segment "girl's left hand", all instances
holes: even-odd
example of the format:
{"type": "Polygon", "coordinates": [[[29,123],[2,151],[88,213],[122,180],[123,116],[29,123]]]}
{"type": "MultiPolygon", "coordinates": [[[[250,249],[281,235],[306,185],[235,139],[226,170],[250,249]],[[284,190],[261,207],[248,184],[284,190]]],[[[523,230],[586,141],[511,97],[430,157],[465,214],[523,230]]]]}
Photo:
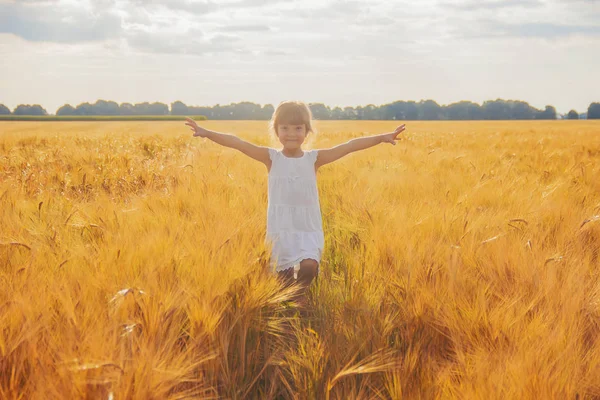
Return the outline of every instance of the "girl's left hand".
{"type": "Polygon", "coordinates": [[[395,139],[396,140],[400,140],[403,138],[397,138],[397,136],[405,130],[405,124],[402,125],[397,127],[394,132],[382,135],[382,143],[391,143],[392,145],[396,145],[395,139]]]}

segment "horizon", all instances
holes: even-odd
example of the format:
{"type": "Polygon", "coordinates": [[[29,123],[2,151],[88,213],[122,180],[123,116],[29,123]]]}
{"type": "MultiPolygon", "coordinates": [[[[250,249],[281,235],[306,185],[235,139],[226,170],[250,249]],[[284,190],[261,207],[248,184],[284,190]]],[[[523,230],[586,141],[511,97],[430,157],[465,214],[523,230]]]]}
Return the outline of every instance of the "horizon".
{"type": "Polygon", "coordinates": [[[574,0],[568,4],[555,0],[427,0],[420,3],[378,1],[365,2],[336,0],[293,3],[277,0],[200,1],[176,0],[164,5],[152,0],[92,0],[76,2],[69,0],[0,0],[0,54],[5,61],[0,67],[4,79],[0,85],[0,102],[12,110],[19,104],[39,104],[52,114],[65,104],[76,105],[101,99],[123,103],[161,102],[169,105],[178,100],[188,105],[209,107],[247,101],[262,105],[293,99],[340,108],[432,99],[442,106],[466,100],[476,103],[498,99],[524,101],[539,109],[552,104],[560,115],[573,109],[584,114],[591,103],[600,101],[600,80],[593,75],[600,69],[600,42],[600,1],[574,0]]]}
{"type": "MultiPolygon", "coordinates": [[[[433,100],[441,107],[447,107],[452,104],[463,102],[471,102],[483,106],[484,102],[489,101],[519,102],[524,100],[512,99],[499,99],[488,99],[483,102],[479,103],[468,100],[460,100],[456,102],[446,104],[440,103],[432,99],[408,100],[397,100],[381,104],[371,104],[373,103],[353,105],[348,106],[355,109],[358,107],[364,107],[371,105],[378,107],[397,102],[412,102],[417,103],[433,100]]],[[[28,103],[16,105],[32,106],[39,105],[44,108],[49,116],[54,116],[61,107],[69,105],[75,108],[81,104],[86,104],[94,105],[99,101],[111,102],[114,100],[101,99],[75,104],[65,103],[52,112],[42,105],[37,103],[28,103]]],[[[262,108],[267,105],[277,106],[277,104],[269,103],[259,103],[246,100],[238,102],[208,105],[187,104],[182,102],[186,107],[201,107],[212,108],[218,106],[224,106],[233,105],[241,103],[250,103],[258,105],[262,108]]],[[[143,101],[138,103],[122,102],[116,102],[119,106],[123,104],[129,104],[133,105],[146,103],[150,104],[157,103],[168,105],[169,113],[172,109],[172,104],[181,100],[177,100],[167,103],[156,101],[143,101]]],[[[319,104],[323,104],[331,110],[333,110],[338,107],[343,110],[345,106],[333,106],[320,102],[308,103],[306,105],[319,104]]],[[[564,111],[555,108],[557,115],[567,115],[572,109],[564,111]]],[[[580,111],[575,110],[581,115],[587,114],[589,105],[584,110],[580,111]]],[[[13,114],[15,107],[8,107],[13,114]]],[[[537,107],[540,111],[544,110],[545,107],[537,107]]],[[[600,104],[600,101],[594,101],[589,104],[595,103],[600,104]]],[[[7,105],[0,102],[0,105],[7,105]]],[[[546,106],[553,106],[551,103],[546,106]]]]}

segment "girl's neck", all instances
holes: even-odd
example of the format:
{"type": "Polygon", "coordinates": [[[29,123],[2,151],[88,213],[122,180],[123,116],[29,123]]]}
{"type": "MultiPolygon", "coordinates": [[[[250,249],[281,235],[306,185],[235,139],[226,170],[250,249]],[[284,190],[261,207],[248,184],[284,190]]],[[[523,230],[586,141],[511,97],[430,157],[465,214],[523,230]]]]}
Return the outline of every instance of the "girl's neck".
{"type": "Polygon", "coordinates": [[[295,158],[299,158],[303,156],[305,154],[304,153],[301,148],[293,149],[286,149],[285,146],[282,150],[282,152],[286,157],[295,158]]]}

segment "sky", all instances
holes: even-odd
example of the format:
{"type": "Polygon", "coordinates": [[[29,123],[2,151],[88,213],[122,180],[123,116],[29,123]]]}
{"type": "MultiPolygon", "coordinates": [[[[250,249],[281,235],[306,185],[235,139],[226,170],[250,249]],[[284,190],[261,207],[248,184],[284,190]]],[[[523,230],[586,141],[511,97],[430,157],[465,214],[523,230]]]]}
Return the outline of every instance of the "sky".
{"type": "Polygon", "coordinates": [[[0,0],[0,102],[12,110],[19,104],[40,104],[52,115],[63,104],[93,103],[99,99],[133,103],[160,101],[167,104],[180,100],[188,105],[207,106],[244,101],[276,105],[283,100],[299,100],[341,107],[388,103],[398,100],[434,100],[443,105],[467,99],[478,103],[499,98],[526,101],[539,109],[552,104],[560,114],[573,109],[584,113],[591,102],[600,102],[600,0],[211,0],[0,0]]]}

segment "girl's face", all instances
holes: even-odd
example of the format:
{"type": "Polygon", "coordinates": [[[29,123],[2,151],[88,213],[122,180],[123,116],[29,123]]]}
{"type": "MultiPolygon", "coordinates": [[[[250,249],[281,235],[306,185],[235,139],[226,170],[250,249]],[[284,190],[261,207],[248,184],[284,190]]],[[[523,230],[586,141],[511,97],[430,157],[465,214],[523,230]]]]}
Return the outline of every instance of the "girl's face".
{"type": "Polygon", "coordinates": [[[306,128],[305,124],[298,125],[284,124],[279,124],[277,127],[277,132],[279,140],[284,146],[286,148],[290,149],[294,149],[299,148],[304,141],[306,137],[306,128]]]}

